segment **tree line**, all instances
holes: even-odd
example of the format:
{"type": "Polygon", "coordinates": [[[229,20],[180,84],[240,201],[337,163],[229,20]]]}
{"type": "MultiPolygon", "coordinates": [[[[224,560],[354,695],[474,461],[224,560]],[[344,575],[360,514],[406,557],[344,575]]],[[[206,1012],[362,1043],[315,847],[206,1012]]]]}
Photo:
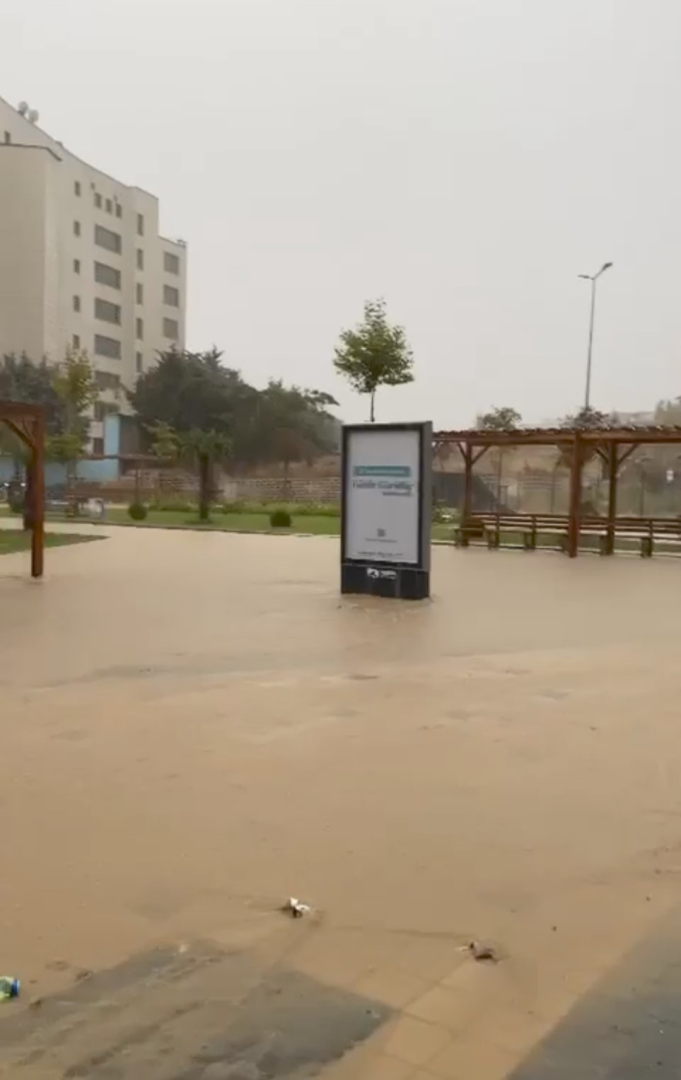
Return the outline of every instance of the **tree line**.
{"type": "MultiPolygon", "coordinates": [[[[219,460],[237,468],[283,461],[286,471],[292,462],[313,459],[337,449],[337,423],[328,408],[337,404],[330,394],[273,380],[261,391],[246,383],[239,372],[224,365],[219,351],[196,352],[172,350],[161,354],[156,365],[139,377],[133,390],[122,390],[139,422],[143,451],[158,457],[161,463],[195,461],[199,473],[202,508],[206,514],[214,466],[219,460]]],[[[89,439],[90,411],[100,395],[96,377],[86,352],[69,350],[60,365],[9,353],[0,359],[0,399],[41,405],[46,417],[46,456],[67,466],[67,486],[72,486],[78,461],[84,456],[89,439]]],[[[0,425],[0,453],[12,456],[19,470],[25,453],[21,441],[9,430],[0,425]]]]}

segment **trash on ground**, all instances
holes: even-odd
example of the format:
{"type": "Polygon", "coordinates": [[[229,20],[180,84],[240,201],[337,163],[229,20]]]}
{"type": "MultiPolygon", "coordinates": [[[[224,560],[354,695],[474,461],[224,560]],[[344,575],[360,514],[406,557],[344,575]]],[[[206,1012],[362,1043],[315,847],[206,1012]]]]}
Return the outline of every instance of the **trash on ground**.
{"type": "Polygon", "coordinates": [[[294,918],[299,918],[311,912],[312,910],[311,906],[301,901],[294,897],[290,897],[282,909],[285,913],[289,914],[294,918]]]}
{"type": "Polygon", "coordinates": [[[0,976],[0,1003],[18,997],[20,992],[20,981],[18,978],[6,976],[4,977],[0,976]]]}
{"type": "Polygon", "coordinates": [[[488,944],[482,943],[475,941],[471,941],[468,947],[471,954],[476,961],[483,961],[498,962],[499,958],[498,954],[494,947],[488,944]]]}

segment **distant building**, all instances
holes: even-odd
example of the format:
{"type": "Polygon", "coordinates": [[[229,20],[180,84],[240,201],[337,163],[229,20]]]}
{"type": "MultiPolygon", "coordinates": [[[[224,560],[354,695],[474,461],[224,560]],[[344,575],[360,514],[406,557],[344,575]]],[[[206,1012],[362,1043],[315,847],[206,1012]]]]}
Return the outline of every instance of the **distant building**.
{"type": "Polygon", "coordinates": [[[618,411],[612,413],[612,422],[615,424],[620,424],[624,427],[647,427],[655,425],[655,411],[644,411],[624,412],[618,411]]]}
{"type": "Polygon", "coordinates": [[[154,364],[159,350],[185,346],[186,244],[159,235],[159,199],[139,188],[126,185],[82,161],[36,126],[37,114],[23,103],[16,109],[0,98],[0,353],[25,352],[34,360],[62,361],[68,347],[87,350],[97,375],[102,400],[96,404],[91,430],[93,453],[104,453],[104,416],[127,409],[121,387],[132,388],[139,374],[154,364]]]}

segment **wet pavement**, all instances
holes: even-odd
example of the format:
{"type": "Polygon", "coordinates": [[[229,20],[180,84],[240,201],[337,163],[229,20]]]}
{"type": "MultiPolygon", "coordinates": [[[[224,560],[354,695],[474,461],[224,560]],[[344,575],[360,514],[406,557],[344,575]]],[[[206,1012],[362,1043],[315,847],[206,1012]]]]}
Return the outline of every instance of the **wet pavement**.
{"type": "MultiPolygon", "coordinates": [[[[433,602],[412,605],[338,597],[338,541],[109,528],[106,543],[47,551],[46,581],[30,582],[25,554],[0,559],[0,864],[4,869],[0,970],[23,977],[23,999],[0,1008],[0,1076],[58,1080],[88,1068],[96,1080],[292,1077],[430,1080],[555,1080],[567,1060],[575,1077],[625,1078],[628,1059],[575,1057],[590,1017],[605,1044],[627,1046],[632,1067],[642,1069],[657,1044],[641,1018],[673,1014],[675,974],[661,947],[640,986],[661,985],[608,1017],[598,1003],[636,950],[670,939],[681,874],[680,637],[676,597],[679,562],[434,549],[433,602]],[[160,950],[190,958],[201,947],[222,957],[187,979],[137,977],[107,997],[100,979],[160,950]],[[274,999],[306,1001],[316,996],[323,1015],[287,1050],[281,1040],[293,1029],[274,999]],[[497,946],[500,963],[476,963],[464,948],[472,937],[497,946]],[[313,903],[312,917],[291,921],[278,908],[291,893],[313,903]],[[278,1073],[253,1029],[274,1031],[278,1073]],[[68,1013],[69,1039],[55,1036],[60,1009],[68,1013]],[[666,1013],[650,1005],[654,994],[666,996],[666,1013]],[[217,1023],[211,1002],[226,1001],[217,1023]],[[237,1012],[249,1039],[234,1027],[237,1012]]],[[[662,1078],[678,1051],[672,1035],[652,1066],[662,1078]]]]}

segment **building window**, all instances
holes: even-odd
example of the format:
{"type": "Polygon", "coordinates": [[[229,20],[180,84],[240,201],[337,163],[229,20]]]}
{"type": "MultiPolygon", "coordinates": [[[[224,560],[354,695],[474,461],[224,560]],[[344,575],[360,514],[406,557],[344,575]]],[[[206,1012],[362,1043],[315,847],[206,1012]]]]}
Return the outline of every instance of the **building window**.
{"type": "Polygon", "coordinates": [[[143,302],[143,284],[138,282],[136,285],[136,303],[142,306],[143,302]]]}
{"type": "Polygon", "coordinates": [[[95,335],[94,344],[95,354],[114,359],[121,359],[121,342],[102,335],[95,335]]]}
{"type": "Polygon", "coordinates": [[[73,262],[73,269],[74,273],[79,274],[80,274],[81,268],[81,264],[79,259],[74,259],[73,262]]]}
{"type": "Polygon", "coordinates": [[[164,252],[164,267],[165,271],[175,274],[179,274],[179,257],[169,252],[164,252]]]}
{"type": "Polygon", "coordinates": [[[97,245],[106,249],[112,252],[120,254],[122,249],[122,242],[121,235],[105,228],[99,225],[95,225],[94,238],[97,245]]]}
{"type": "Polygon", "coordinates": [[[137,269],[142,270],[144,269],[144,253],[142,249],[137,249],[136,256],[136,261],[137,269]]]}
{"type": "Polygon", "coordinates": [[[75,181],[74,184],[74,192],[76,196],[80,197],[81,195],[81,184],[79,181],[75,181]]]}
{"type": "Polygon", "coordinates": [[[139,375],[143,370],[143,354],[139,350],[136,354],[136,370],[139,375]]]}
{"type": "Polygon", "coordinates": [[[73,334],[72,341],[72,345],[74,349],[79,350],[80,348],[80,336],[77,334],[73,334]]]}
{"type": "Polygon", "coordinates": [[[178,331],[178,321],[164,317],[163,322],[163,336],[172,340],[177,341],[179,336],[178,331]]]}
{"type": "Polygon", "coordinates": [[[94,199],[95,205],[98,209],[102,207],[102,198],[101,194],[97,193],[95,193],[94,199]]]}
{"type": "Polygon", "coordinates": [[[116,217],[121,219],[122,215],[122,207],[120,203],[116,203],[116,217]]]}
{"type": "Polygon", "coordinates": [[[81,234],[81,226],[79,221],[74,221],[73,226],[73,231],[75,236],[80,236],[81,234]]]}
{"type": "Polygon", "coordinates": [[[80,296],[74,294],[73,299],[73,309],[76,313],[81,311],[81,303],[80,296]]]}
{"type": "Polygon", "coordinates": [[[96,401],[94,408],[94,417],[95,421],[101,422],[109,415],[118,415],[120,411],[118,405],[108,402],[96,401]]]}
{"type": "Polygon", "coordinates": [[[119,375],[101,371],[97,371],[95,374],[95,383],[98,390],[112,390],[117,391],[120,389],[121,381],[119,375]]]}
{"type": "Polygon", "coordinates": [[[9,131],[5,131],[4,134],[4,142],[7,144],[11,143],[11,134],[9,131]]]}
{"type": "Polygon", "coordinates": [[[117,290],[121,290],[121,272],[117,269],[95,261],[94,268],[94,273],[95,281],[101,284],[106,285],[117,290]]]}
{"type": "Polygon", "coordinates": [[[105,300],[99,298],[95,298],[94,311],[95,317],[101,320],[120,325],[121,319],[121,310],[120,306],[105,300]]]}
{"type": "Polygon", "coordinates": [[[93,439],[93,455],[104,456],[104,441],[102,437],[98,437],[93,439]]]}
{"type": "Polygon", "coordinates": [[[138,235],[143,236],[144,234],[144,218],[143,214],[139,213],[137,215],[137,231],[138,235]]]}
{"type": "Polygon", "coordinates": [[[163,292],[163,296],[164,304],[170,306],[179,307],[179,289],[166,285],[164,285],[163,292]]]}
{"type": "Polygon", "coordinates": [[[143,319],[137,317],[136,322],[136,337],[138,340],[142,340],[144,336],[144,328],[143,319]]]}
{"type": "Polygon", "coordinates": [[[105,206],[106,212],[110,214],[113,212],[113,204],[111,199],[106,199],[105,206]]]}

